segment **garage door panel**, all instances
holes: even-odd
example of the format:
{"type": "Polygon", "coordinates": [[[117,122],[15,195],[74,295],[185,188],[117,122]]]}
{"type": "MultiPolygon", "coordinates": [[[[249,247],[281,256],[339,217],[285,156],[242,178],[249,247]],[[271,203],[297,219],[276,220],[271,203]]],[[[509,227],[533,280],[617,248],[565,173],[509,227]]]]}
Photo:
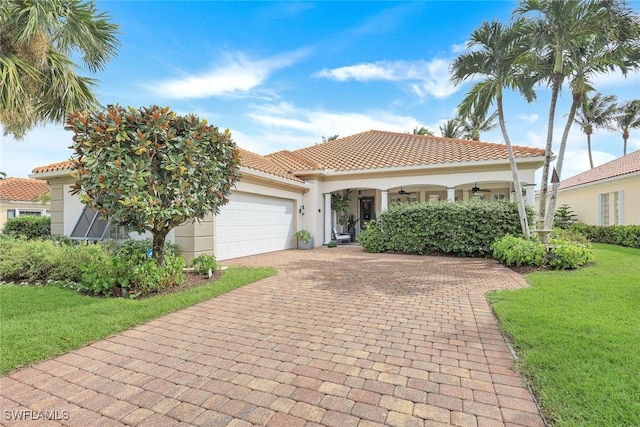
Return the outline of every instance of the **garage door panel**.
{"type": "Polygon", "coordinates": [[[220,260],[293,248],[294,238],[294,202],[291,200],[246,193],[233,193],[228,204],[223,207],[216,219],[216,233],[214,237],[216,245],[216,257],[220,260]]]}

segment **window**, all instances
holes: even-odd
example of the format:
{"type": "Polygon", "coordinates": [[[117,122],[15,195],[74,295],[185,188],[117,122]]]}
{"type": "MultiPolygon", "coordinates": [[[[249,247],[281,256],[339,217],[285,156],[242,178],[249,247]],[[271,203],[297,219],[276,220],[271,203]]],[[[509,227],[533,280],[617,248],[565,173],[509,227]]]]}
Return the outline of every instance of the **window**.
{"type": "Polygon", "coordinates": [[[113,225],[107,221],[95,210],[86,205],[82,213],[71,234],[71,239],[78,240],[87,240],[94,241],[106,239],[123,240],[129,237],[126,228],[121,226],[113,225]]]}
{"type": "Polygon", "coordinates": [[[7,212],[7,218],[10,219],[17,217],[24,216],[49,216],[48,211],[44,210],[37,210],[17,209],[8,209],[7,212]]]}
{"type": "Polygon", "coordinates": [[[499,193],[495,194],[492,194],[492,200],[495,201],[504,201],[506,200],[505,195],[504,193],[499,193]]]}
{"type": "Polygon", "coordinates": [[[606,226],[613,225],[622,225],[624,222],[623,214],[624,210],[623,207],[624,193],[622,190],[615,192],[598,194],[598,225],[606,226]]]}

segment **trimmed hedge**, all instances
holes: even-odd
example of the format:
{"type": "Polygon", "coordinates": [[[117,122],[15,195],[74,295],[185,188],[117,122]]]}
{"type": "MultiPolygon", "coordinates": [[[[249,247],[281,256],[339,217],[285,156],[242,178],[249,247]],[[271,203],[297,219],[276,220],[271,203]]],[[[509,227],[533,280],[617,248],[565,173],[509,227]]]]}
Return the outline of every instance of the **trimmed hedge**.
{"type": "Polygon", "coordinates": [[[22,216],[7,220],[3,230],[3,234],[6,235],[18,238],[32,239],[47,238],[51,237],[51,217],[46,216],[42,217],[34,216],[22,216]]]}
{"type": "MultiPolygon", "coordinates": [[[[396,204],[380,215],[378,221],[360,234],[359,241],[365,250],[371,252],[381,252],[388,251],[418,254],[427,254],[436,252],[464,256],[485,256],[491,253],[493,243],[498,239],[508,234],[518,236],[522,234],[516,203],[484,201],[470,201],[459,203],[430,203],[396,204]]],[[[530,224],[533,217],[533,210],[527,208],[530,224]]]]}
{"type": "Polygon", "coordinates": [[[580,223],[576,223],[571,225],[569,229],[580,233],[587,237],[588,240],[594,243],[601,243],[610,244],[634,248],[640,248],[640,225],[635,225],[619,226],[615,225],[611,226],[593,226],[580,223]]]}

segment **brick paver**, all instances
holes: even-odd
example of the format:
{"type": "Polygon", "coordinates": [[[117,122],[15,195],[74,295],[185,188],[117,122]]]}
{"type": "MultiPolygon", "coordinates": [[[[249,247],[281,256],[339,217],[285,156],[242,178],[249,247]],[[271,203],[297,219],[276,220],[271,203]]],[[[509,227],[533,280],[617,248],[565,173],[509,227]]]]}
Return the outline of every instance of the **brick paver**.
{"type": "Polygon", "coordinates": [[[306,251],[292,250],[234,260],[230,264],[276,267],[278,274],[56,358],[0,377],[0,424],[24,425],[171,425],[354,426],[509,425],[544,426],[543,419],[522,377],[515,371],[512,356],[484,296],[486,291],[527,286],[522,277],[490,260],[366,253],[356,246],[306,251]]]}

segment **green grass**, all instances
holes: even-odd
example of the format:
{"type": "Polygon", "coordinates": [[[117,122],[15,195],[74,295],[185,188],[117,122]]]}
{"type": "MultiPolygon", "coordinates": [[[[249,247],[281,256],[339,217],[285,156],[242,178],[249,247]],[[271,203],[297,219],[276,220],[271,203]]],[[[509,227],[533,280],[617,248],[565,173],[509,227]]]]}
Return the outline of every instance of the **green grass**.
{"type": "Polygon", "coordinates": [[[532,287],[514,291],[503,291],[489,294],[488,298],[501,321],[503,329],[513,338],[514,345],[521,358],[517,365],[530,380],[547,416],[558,426],[640,426],[640,250],[609,245],[595,244],[595,264],[575,271],[542,271],[529,274],[527,278],[532,287]]]}
{"type": "Polygon", "coordinates": [[[215,282],[204,286],[146,299],[134,300],[119,298],[98,298],[82,295],[74,291],[50,286],[28,286],[0,285],[0,374],[6,374],[20,367],[56,356],[163,315],[211,298],[244,285],[275,274],[275,270],[271,268],[237,268],[231,267],[215,282]]]}

